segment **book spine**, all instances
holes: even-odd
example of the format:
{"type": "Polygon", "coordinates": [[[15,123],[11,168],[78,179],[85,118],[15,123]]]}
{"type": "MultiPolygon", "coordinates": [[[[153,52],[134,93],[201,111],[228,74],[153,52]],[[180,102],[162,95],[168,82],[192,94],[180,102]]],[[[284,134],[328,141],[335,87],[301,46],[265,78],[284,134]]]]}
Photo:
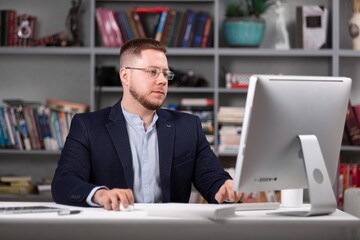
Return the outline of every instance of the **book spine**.
{"type": "Polygon", "coordinates": [[[15,143],[15,147],[20,150],[23,150],[23,146],[20,135],[19,126],[15,116],[15,111],[13,107],[12,107],[8,109],[9,113],[10,122],[14,133],[15,143]]]}
{"type": "Polygon", "coordinates": [[[187,23],[185,30],[184,37],[183,36],[181,47],[188,47],[190,42],[191,42],[191,37],[193,33],[193,29],[195,22],[195,18],[196,14],[195,12],[191,10],[187,10],[188,14],[188,18],[187,23]]]}
{"type": "Polygon", "coordinates": [[[194,29],[194,33],[191,45],[193,47],[201,47],[202,40],[205,27],[208,16],[205,12],[199,12],[196,16],[195,26],[194,29]]]}
{"type": "Polygon", "coordinates": [[[132,39],[132,37],[130,27],[128,24],[125,13],[123,11],[119,11],[117,12],[116,13],[116,19],[120,29],[121,34],[123,38],[124,43],[125,42],[131,39],[132,39]]]}
{"type": "Polygon", "coordinates": [[[58,113],[55,111],[51,111],[51,122],[53,127],[54,133],[55,138],[60,151],[63,147],[63,145],[61,137],[60,122],[59,124],[58,113]]]}
{"type": "Polygon", "coordinates": [[[14,133],[12,129],[9,116],[8,109],[7,107],[4,107],[3,110],[4,117],[6,125],[6,127],[8,130],[10,142],[11,149],[13,147],[15,147],[15,142],[14,133]]]}
{"type": "Polygon", "coordinates": [[[354,145],[360,145],[360,127],[355,115],[354,110],[351,104],[349,102],[347,111],[346,113],[345,128],[348,133],[350,140],[350,142],[354,145]]]}
{"type": "Polygon", "coordinates": [[[168,13],[169,12],[165,11],[161,13],[160,21],[159,21],[156,32],[155,36],[155,40],[160,41],[161,41],[161,37],[163,33],[167,17],[168,13]]]}
{"type": "Polygon", "coordinates": [[[181,105],[184,106],[213,106],[214,102],[213,99],[209,98],[182,98],[181,101],[181,105]]]}
{"type": "Polygon", "coordinates": [[[0,110],[0,126],[2,130],[4,141],[4,146],[5,148],[9,148],[11,145],[9,134],[6,124],[4,113],[5,110],[4,107],[1,107],[0,110]]]}
{"type": "Polygon", "coordinates": [[[105,27],[105,20],[104,9],[100,8],[97,8],[95,11],[96,19],[98,28],[102,42],[102,44],[104,47],[108,47],[111,46],[110,41],[107,34],[105,27]]]}
{"type": "Polygon", "coordinates": [[[138,35],[141,38],[146,38],[146,36],[144,28],[141,22],[139,14],[136,10],[137,9],[132,9],[131,11],[132,15],[138,35]]]}
{"type": "Polygon", "coordinates": [[[110,33],[113,39],[112,44],[113,47],[121,47],[123,43],[123,40],[119,26],[116,19],[116,15],[115,11],[109,9],[105,12],[107,12],[108,18],[108,24],[110,29],[110,33]]]}
{"type": "Polygon", "coordinates": [[[16,26],[16,11],[14,10],[9,10],[8,13],[8,46],[12,47],[13,46],[15,45],[16,26]]]}
{"type": "Polygon", "coordinates": [[[209,16],[207,16],[207,17],[204,29],[201,45],[201,48],[206,48],[208,44],[210,32],[212,27],[212,18],[209,16]]]}
{"type": "Polygon", "coordinates": [[[131,10],[128,10],[124,13],[126,13],[126,16],[128,20],[130,27],[133,37],[134,38],[139,38],[138,32],[137,32],[134,20],[133,19],[131,10]]]}

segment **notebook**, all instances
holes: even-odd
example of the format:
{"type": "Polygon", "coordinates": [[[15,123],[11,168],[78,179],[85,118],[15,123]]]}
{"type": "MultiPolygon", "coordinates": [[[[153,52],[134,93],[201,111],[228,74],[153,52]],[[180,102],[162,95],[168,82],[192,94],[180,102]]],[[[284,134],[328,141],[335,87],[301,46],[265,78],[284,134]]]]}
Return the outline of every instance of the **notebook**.
{"type": "Polygon", "coordinates": [[[54,212],[58,212],[63,210],[65,209],[60,208],[44,206],[17,206],[15,207],[1,207],[0,210],[0,214],[11,214],[30,213],[37,213],[54,212]]]}

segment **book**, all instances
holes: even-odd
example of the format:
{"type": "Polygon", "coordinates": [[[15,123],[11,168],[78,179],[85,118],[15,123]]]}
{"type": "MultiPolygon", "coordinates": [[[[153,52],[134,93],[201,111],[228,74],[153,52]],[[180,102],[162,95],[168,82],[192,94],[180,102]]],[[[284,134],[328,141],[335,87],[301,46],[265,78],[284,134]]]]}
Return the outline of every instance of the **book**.
{"type": "Polygon", "coordinates": [[[345,128],[350,138],[350,142],[354,145],[360,145],[360,126],[355,114],[354,110],[350,102],[349,102],[346,114],[345,124],[345,128]]]}
{"type": "Polygon", "coordinates": [[[32,180],[32,177],[30,176],[0,176],[0,182],[28,182],[32,180]]]}
{"type": "Polygon", "coordinates": [[[155,35],[155,40],[160,41],[161,41],[161,39],[164,29],[166,21],[168,15],[168,11],[163,11],[161,14],[159,22],[157,26],[157,29],[155,35]]]}
{"type": "Polygon", "coordinates": [[[196,14],[196,15],[193,38],[191,44],[192,47],[201,47],[203,36],[204,38],[204,32],[206,23],[208,18],[208,14],[205,12],[201,11],[196,14]]]}
{"type": "Polygon", "coordinates": [[[175,45],[176,35],[179,28],[179,26],[181,23],[181,11],[172,10],[176,13],[175,14],[173,17],[172,24],[172,28],[171,26],[170,30],[167,42],[166,41],[167,46],[172,47],[176,46],[175,45]]]}
{"type": "Polygon", "coordinates": [[[141,38],[146,38],[146,34],[144,28],[140,19],[139,13],[137,12],[135,8],[133,8],[129,11],[131,11],[131,15],[134,22],[135,28],[138,34],[138,37],[141,38]]]}
{"type": "Polygon", "coordinates": [[[35,185],[33,183],[26,181],[21,181],[17,182],[0,182],[0,194],[14,194],[21,195],[35,193],[36,189],[35,185]]]}
{"type": "Polygon", "coordinates": [[[157,30],[158,25],[160,21],[162,13],[165,12],[169,12],[171,8],[167,7],[158,6],[156,7],[149,7],[141,6],[136,8],[136,12],[138,13],[141,22],[147,37],[155,38],[157,30]]]}
{"type": "Polygon", "coordinates": [[[117,17],[117,22],[118,24],[123,37],[124,42],[125,42],[129,40],[134,38],[134,36],[125,11],[124,11],[121,10],[116,13],[117,17]]]}
{"type": "Polygon", "coordinates": [[[201,44],[201,48],[205,48],[209,46],[209,42],[211,41],[210,31],[211,32],[213,21],[212,23],[212,19],[209,15],[206,20],[205,27],[204,25],[204,30],[201,44]]]}
{"type": "Polygon", "coordinates": [[[176,14],[176,11],[172,10],[173,11],[169,11],[167,16],[165,24],[161,37],[160,42],[164,44],[164,45],[168,45],[168,41],[170,32],[175,26],[173,24],[174,18],[176,14]]]}
{"type": "Polygon", "coordinates": [[[183,35],[181,43],[181,47],[189,47],[191,42],[192,37],[193,35],[195,22],[196,14],[193,10],[189,9],[185,11],[187,12],[187,18],[184,35],[183,35]]]}
{"type": "Polygon", "coordinates": [[[182,98],[181,101],[181,105],[184,106],[213,106],[214,104],[214,100],[211,98],[182,98]]]}
{"type": "Polygon", "coordinates": [[[133,38],[139,38],[139,35],[137,30],[136,29],[135,23],[133,18],[132,15],[132,10],[130,9],[125,11],[128,21],[129,25],[133,35],[133,38]]]}
{"type": "Polygon", "coordinates": [[[227,72],[225,75],[226,88],[230,88],[228,89],[235,88],[248,88],[249,84],[249,81],[252,74],[245,73],[241,73],[227,72]]]}
{"type": "Polygon", "coordinates": [[[2,148],[10,148],[12,147],[9,134],[9,131],[6,124],[4,112],[4,107],[0,107],[0,126],[2,135],[1,138],[2,144],[2,148]]]}
{"type": "Polygon", "coordinates": [[[58,32],[38,39],[34,39],[33,44],[35,46],[65,46],[67,45],[67,41],[66,34],[63,32],[58,32]]]}
{"type": "Polygon", "coordinates": [[[97,8],[95,11],[96,19],[98,28],[102,42],[103,46],[108,47],[120,47],[123,43],[123,41],[119,26],[117,20],[115,16],[116,14],[114,10],[105,8],[97,8]]]}
{"type": "Polygon", "coordinates": [[[73,102],[62,100],[54,99],[50,98],[46,100],[46,105],[50,108],[57,111],[75,113],[80,113],[87,112],[89,108],[90,107],[86,104],[73,102]]]}

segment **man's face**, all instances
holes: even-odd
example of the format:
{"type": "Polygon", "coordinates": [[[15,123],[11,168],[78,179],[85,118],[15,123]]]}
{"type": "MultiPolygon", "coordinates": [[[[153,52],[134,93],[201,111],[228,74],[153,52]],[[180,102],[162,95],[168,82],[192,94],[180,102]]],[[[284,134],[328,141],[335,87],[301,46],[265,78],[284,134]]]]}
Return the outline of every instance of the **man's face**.
{"type": "MultiPolygon", "coordinates": [[[[129,89],[130,95],[144,107],[149,110],[155,110],[159,108],[162,104],[166,97],[167,93],[168,85],[168,81],[162,73],[159,74],[159,76],[155,77],[149,72],[142,70],[130,69],[126,70],[131,72],[129,74],[130,79],[129,84],[129,89]]],[[[133,62],[133,66],[129,66],[127,67],[140,68],[157,68],[161,70],[168,70],[168,65],[166,56],[163,52],[152,50],[143,50],[141,58],[137,58],[133,62]]]]}

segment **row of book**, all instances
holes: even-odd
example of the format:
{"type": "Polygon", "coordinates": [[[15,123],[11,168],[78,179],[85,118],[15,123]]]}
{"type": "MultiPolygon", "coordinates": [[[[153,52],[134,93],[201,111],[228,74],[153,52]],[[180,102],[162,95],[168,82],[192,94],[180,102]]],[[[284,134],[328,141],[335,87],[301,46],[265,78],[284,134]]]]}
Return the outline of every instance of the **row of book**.
{"type": "Polygon", "coordinates": [[[339,166],[338,187],[338,205],[339,207],[343,207],[344,201],[344,193],[346,189],[351,188],[356,188],[360,187],[360,165],[356,163],[351,164],[349,163],[340,163],[339,166]]]}
{"type": "Polygon", "coordinates": [[[174,10],[167,7],[139,7],[126,10],[115,10],[107,8],[96,8],[96,19],[99,33],[103,47],[121,47],[123,43],[131,39],[138,38],[154,38],[169,47],[195,47],[204,48],[211,47],[213,43],[213,22],[212,18],[207,12],[188,9],[185,11],[174,10]]]}
{"type": "Polygon", "coordinates": [[[8,9],[4,10],[0,10],[0,46],[28,46],[32,44],[35,38],[36,17],[26,14],[17,15],[16,10],[12,9],[8,9]]]}
{"type": "Polygon", "coordinates": [[[195,115],[199,117],[202,125],[202,129],[207,139],[211,146],[213,146],[215,138],[214,137],[214,103],[212,98],[182,98],[179,104],[168,104],[167,108],[172,110],[184,112],[189,113],[195,115]]]}
{"type": "Polygon", "coordinates": [[[75,103],[53,99],[48,99],[45,104],[24,101],[20,99],[8,99],[4,101],[4,106],[0,107],[0,148],[5,149],[32,150],[60,150],[63,148],[70,126],[71,120],[75,113],[84,112],[88,110],[88,106],[85,104],[75,103]]]}
{"type": "Polygon", "coordinates": [[[219,134],[219,149],[218,149],[220,153],[237,153],[239,148],[240,139],[245,109],[242,107],[220,106],[217,114],[218,118],[218,121],[220,125],[219,134]]]}
{"type": "Polygon", "coordinates": [[[59,32],[55,33],[39,38],[36,37],[37,17],[32,15],[26,14],[17,14],[17,11],[14,9],[4,9],[0,11],[0,46],[17,47],[42,46],[62,46],[67,44],[67,40],[65,32],[59,32]]]}
{"type": "Polygon", "coordinates": [[[5,176],[0,176],[0,194],[13,194],[17,195],[38,194],[51,196],[51,179],[44,179],[40,182],[34,183],[31,176],[27,176],[7,175],[3,175],[5,176]]]}

